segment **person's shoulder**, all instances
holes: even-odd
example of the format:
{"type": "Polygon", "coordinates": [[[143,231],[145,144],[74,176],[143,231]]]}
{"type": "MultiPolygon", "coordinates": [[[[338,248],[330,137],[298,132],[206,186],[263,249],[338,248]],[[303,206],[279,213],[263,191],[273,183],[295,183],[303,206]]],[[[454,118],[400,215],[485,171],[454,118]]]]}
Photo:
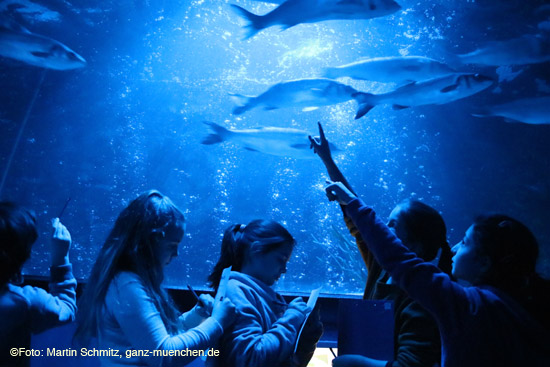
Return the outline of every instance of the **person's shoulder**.
{"type": "Polygon", "coordinates": [[[107,293],[107,298],[120,296],[121,293],[126,293],[132,290],[139,289],[144,287],[143,283],[140,277],[136,274],[132,272],[125,271],[121,271],[116,274],[111,281],[108,288],[107,293]]]}
{"type": "Polygon", "coordinates": [[[122,285],[132,283],[142,283],[141,279],[136,273],[128,271],[119,271],[114,277],[112,281],[112,284],[118,285],[122,285]]]}
{"type": "Polygon", "coordinates": [[[245,302],[245,300],[248,302],[254,302],[258,297],[258,289],[254,286],[253,282],[250,282],[242,278],[232,278],[228,281],[227,285],[226,294],[231,300],[235,300],[239,303],[245,302]]]}
{"type": "Polygon", "coordinates": [[[250,289],[250,286],[246,284],[239,279],[231,278],[227,283],[226,293],[230,294],[237,293],[241,293],[246,289],[250,289]]]}

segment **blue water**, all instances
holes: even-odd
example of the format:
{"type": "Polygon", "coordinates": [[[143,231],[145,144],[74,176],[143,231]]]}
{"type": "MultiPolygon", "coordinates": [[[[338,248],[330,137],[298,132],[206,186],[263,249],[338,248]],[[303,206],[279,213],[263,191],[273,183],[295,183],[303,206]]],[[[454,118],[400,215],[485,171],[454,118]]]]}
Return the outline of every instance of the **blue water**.
{"type": "MultiPolygon", "coordinates": [[[[322,285],[325,293],[361,293],[366,275],[361,259],[344,227],[339,206],[326,200],[323,189],[326,174],[320,160],[296,160],[247,151],[231,143],[208,146],[199,143],[208,132],[204,119],[236,129],[270,126],[299,128],[316,134],[317,120],[322,122],[329,140],[342,149],[334,158],[356,191],[384,217],[402,199],[411,197],[425,201],[441,211],[448,225],[450,243],[458,242],[476,214],[491,211],[506,212],[529,224],[541,243],[540,273],[550,277],[550,227],[547,220],[550,207],[550,127],[507,123],[501,118],[480,119],[470,116],[479,106],[550,93],[549,63],[498,69],[503,80],[498,86],[457,102],[393,111],[390,106],[378,106],[361,119],[354,121],[356,103],[352,101],[307,112],[292,108],[269,111],[254,109],[238,117],[231,114],[233,105],[228,93],[258,95],[277,82],[319,76],[323,67],[340,65],[368,57],[420,55],[448,62],[453,54],[469,52],[487,41],[507,39],[536,32],[537,24],[550,18],[543,1],[398,1],[403,10],[384,18],[304,24],[282,31],[274,26],[243,42],[243,22],[228,6],[232,2],[263,15],[276,5],[254,1],[165,1],[60,2],[20,0],[20,7],[9,6],[17,1],[0,1],[0,11],[13,17],[32,31],[64,42],[88,61],[86,68],[67,71],[45,70],[7,59],[0,59],[0,140],[0,174],[4,175],[26,112],[30,114],[0,195],[36,210],[41,234],[25,271],[31,275],[48,275],[48,222],[72,198],[62,218],[75,240],[71,255],[77,278],[87,278],[99,249],[120,210],[140,192],[154,187],[169,196],[186,212],[187,231],[179,257],[168,267],[166,283],[172,287],[202,286],[218,256],[222,231],[231,223],[246,223],[255,218],[270,218],[282,222],[299,242],[278,289],[303,292],[322,285]]],[[[345,83],[365,92],[382,93],[396,86],[342,79],[345,83]]],[[[498,77],[493,68],[472,67],[468,70],[498,77]]]]}

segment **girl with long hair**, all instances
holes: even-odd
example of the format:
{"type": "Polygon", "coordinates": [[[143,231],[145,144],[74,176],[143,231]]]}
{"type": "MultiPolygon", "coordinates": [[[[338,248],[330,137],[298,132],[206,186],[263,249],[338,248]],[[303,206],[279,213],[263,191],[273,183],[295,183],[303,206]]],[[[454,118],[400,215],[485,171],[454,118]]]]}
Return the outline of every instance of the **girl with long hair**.
{"type": "Polygon", "coordinates": [[[85,341],[95,336],[100,350],[118,349],[124,357],[99,356],[103,366],[134,365],[166,366],[185,365],[197,356],[172,353],[161,353],[162,351],[201,350],[208,349],[231,323],[234,316],[234,306],[229,300],[225,300],[212,309],[212,302],[206,302],[207,307],[197,306],[187,313],[180,315],[162,285],[165,267],[178,253],[178,247],[184,235],[185,221],[183,214],[170,199],[159,192],[152,190],[139,195],[120,214],[100,251],[79,304],[78,324],[75,336],[78,340],[85,341]],[[141,351],[150,351],[148,356],[140,355],[141,351]],[[131,353],[132,349],[140,353],[131,353]],[[207,317],[211,311],[212,317],[207,317]]]}

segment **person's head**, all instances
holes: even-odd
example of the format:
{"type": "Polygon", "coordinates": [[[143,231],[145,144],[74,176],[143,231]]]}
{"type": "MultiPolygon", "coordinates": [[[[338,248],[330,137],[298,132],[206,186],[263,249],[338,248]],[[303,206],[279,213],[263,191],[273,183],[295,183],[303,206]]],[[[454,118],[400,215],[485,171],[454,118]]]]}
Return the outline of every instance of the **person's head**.
{"type": "Polygon", "coordinates": [[[77,334],[94,333],[103,303],[110,283],[119,271],[128,271],[136,273],[143,282],[156,305],[168,330],[175,330],[175,323],[176,313],[161,287],[164,274],[163,268],[177,255],[179,242],[183,239],[185,224],[184,215],[170,199],[157,191],[151,190],[140,195],[129,204],[119,215],[111,231],[99,253],[79,306],[80,324],[77,334]]]}
{"type": "Polygon", "coordinates": [[[151,190],[140,195],[129,204],[119,215],[101,251],[113,255],[113,259],[107,259],[108,265],[113,267],[117,270],[131,270],[142,276],[150,271],[162,274],[162,270],[177,254],[178,246],[184,236],[185,220],[182,213],[169,198],[157,191],[151,190]]]}
{"type": "Polygon", "coordinates": [[[535,270],[538,253],[538,244],[532,232],[522,223],[506,215],[495,214],[478,217],[468,229],[463,240],[453,247],[453,275],[474,285],[485,284],[504,289],[513,289],[519,287],[535,274],[535,270]]]}
{"type": "Polygon", "coordinates": [[[254,277],[269,285],[273,285],[286,270],[286,266],[296,242],[291,234],[279,223],[267,220],[254,220],[247,225],[237,224],[226,229],[222,242],[220,259],[208,279],[212,287],[217,289],[223,269],[229,266],[234,270],[245,273],[254,277]]]}
{"type": "Polygon", "coordinates": [[[395,234],[407,248],[414,252],[425,261],[433,261],[437,255],[439,250],[442,249],[442,254],[438,265],[443,271],[450,272],[450,251],[447,239],[446,225],[441,215],[433,208],[428,205],[416,200],[405,200],[396,206],[390,214],[387,225],[393,230],[395,234]]]}
{"type": "Polygon", "coordinates": [[[0,202],[0,287],[5,285],[11,279],[19,274],[23,265],[30,256],[32,246],[38,236],[35,215],[30,211],[22,207],[10,202],[0,202]]]}

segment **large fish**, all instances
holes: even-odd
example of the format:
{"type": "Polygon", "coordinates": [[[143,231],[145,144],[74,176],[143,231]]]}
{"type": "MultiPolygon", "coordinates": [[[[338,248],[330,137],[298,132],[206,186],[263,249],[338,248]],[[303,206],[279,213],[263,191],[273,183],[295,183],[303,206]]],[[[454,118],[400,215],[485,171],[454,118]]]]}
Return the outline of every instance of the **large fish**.
{"type": "Polygon", "coordinates": [[[86,62],[82,57],[63,44],[53,39],[40,35],[32,33],[26,29],[14,22],[10,21],[0,20],[0,56],[15,59],[31,65],[50,69],[61,70],[67,70],[79,68],[85,66],[86,62]]]}
{"type": "Polygon", "coordinates": [[[479,113],[473,115],[477,117],[499,116],[505,118],[506,121],[519,122],[530,124],[550,124],[550,96],[544,96],[546,97],[528,98],[519,99],[511,102],[492,106],[486,107],[484,111],[479,113]]]}
{"type": "Polygon", "coordinates": [[[460,73],[416,83],[414,82],[398,88],[388,93],[376,95],[368,93],[359,92],[354,96],[360,105],[355,119],[360,118],[376,105],[387,104],[392,104],[394,109],[401,109],[416,106],[435,104],[444,104],[473,95],[487,88],[493,84],[493,79],[482,75],[460,73]]]}
{"type": "Polygon", "coordinates": [[[533,64],[550,61],[550,37],[546,35],[525,35],[525,36],[498,42],[492,42],[481,48],[466,54],[458,55],[460,62],[464,64],[475,64],[493,66],[520,65],[533,64]]]}
{"type": "Polygon", "coordinates": [[[324,68],[323,77],[334,79],[342,77],[350,77],[355,79],[381,82],[386,83],[395,83],[402,84],[405,82],[417,81],[431,79],[451,74],[457,72],[445,64],[427,57],[417,56],[402,56],[398,57],[383,57],[364,60],[336,67],[324,68]]]}
{"type": "Polygon", "coordinates": [[[385,16],[398,11],[401,7],[393,0],[287,0],[270,12],[262,16],[254,14],[237,5],[231,5],[242,17],[249,21],[248,27],[248,33],[245,38],[250,38],[261,30],[272,26],[279,25],[286,29],[302,23],[313,23],[326,20],[347,19],[367,19],[385,16]]]}
{"type": "Polygon", "coordinates": [[[308,111],[313,110],[321,106],[325,106],[345,102],[355,98],[352,96],[358,92],[354,88],[332,80],[319,78],[321,79],[302,79],[279,83],[272,86],[265,92],[257,96],[244,96],[236,94],[231,95],[234,102],[240,105],[233,109],[233,114],[238,115],[256,107],[262,107],[266,110],[270,110],[288,107],[302,107],[304,111],[308,111]]]}
{"type": "MultiPolygon", "coordinates": [[[[250,151],[255,151],[277,156],[293,157],[299,159],[314,159],[315,157],[310,148],[309,134],[305,131],[296,129],[288,128],[266,127],[254,129],[232,130],[227,129],[215,123],[204,121],[214,132],[203,139],[202,144],[209,145],[220,143],[224,141],[230,141],[241,146],[250,151]]],[[[340,150],[331,144],[331,151],[338,151],[340,150]]]]}

